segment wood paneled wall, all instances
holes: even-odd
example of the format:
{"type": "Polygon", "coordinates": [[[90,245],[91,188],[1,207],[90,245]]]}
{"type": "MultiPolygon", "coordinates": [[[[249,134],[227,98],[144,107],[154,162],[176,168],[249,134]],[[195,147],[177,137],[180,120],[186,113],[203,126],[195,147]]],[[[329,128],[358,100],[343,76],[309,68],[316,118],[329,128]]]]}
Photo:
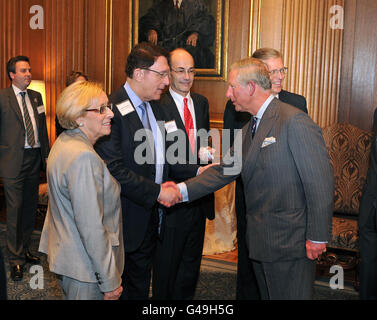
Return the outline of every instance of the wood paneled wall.
{"type": "MultiPolygon", "coordinates": [[[[306,96],[311,117],[322,126],[336,122],[339,114],[339,120],[348,121],[360,127],[369,129],[371,125],[371,114],[376,103],[376,80],[377,42],[371,33],[377,23],[374,14],[377,10],[377,1],[371,0],[231,0],[229,8],[229,34],[227,46],[227,65],[249,55],[260,46],[270,46],[282,51],[285,57],[285,63],[289,68],[285,88],[306,96]],[[329,26],[330,15],[329,9],[333,4],[345,5],[345,36],[342,50],[342,30],[332,30],[329,26]],[[341,63],[343,57],[341,84],[339,88],[341,63]]],[[[5,63],[12,56],[22,54],[30,56],[33,72],[33,78],[45,80],[47,92],[47,112],[50,141],[55,141],[55,101],[64,87],[66,76],[71,70],[82,70],[93,80],[102,82],[107,93],[117,89],[125,80],[124,69],[126,58],[131,48],[131,34],[132,12],[131,1],[112,0],[0,0],[0,55],[1,71],[0,86],[4,88],[9,85],[5,70],[5,63]],[[32,30],[28,24],[32,16],[29,12],[31,5],[41,5],[44,9],[44,30],[32,30]]],[[[204,95],[209,99],[213,124],[220,127],[227,98],[225,94],[227,87],[226,81],[196,80],[193,90],[204,95]]]]}
{"type": "Polygon", "coordinates": [[[38,0],[34,1],[28,0],[0,0],[0,62],[1,70],[0,85],[2,89],[10,84],[7,76],[5,66],[10,57],[21,54],[28,55],[32,61],[35,61],[35,65],[33,69],[34,77],[36,79],[43,79],[44,65],[44,55],[40,55],[42,51],[44,51],[45,44],[43,40],[43,30],[34,30],[30,29],[29,22],[31,16],[29,12],[31,5],[43,5],[44,0],[38,0]]]}
{"type": "Polygon", "coordinates": [[[343,30],[332,28],[330,9],[336,5],[344,6],[343,0],[304,0],[300,1],[294,0],[285,0],[283,8],[282,35],[282,51],[286,64],[289,68],[285,84],[288,91],[298,93],[306,97],[308,104],[309,116],[322,127],[337,123],[340,74],[343,30]]]}
{"type": "MultiPolygon", "coordinates": [[[[87,71],[87,42],[86,23],[87,12],[86,7],[88,0],[61,0],[57,1],[44,1],[45,14],[44,51],[40,53],[44,56],[44,79],[46,84],[47,116],[50,140],[52,143],[55,139],[55,103],[60,93],[65,87],[66,76],[73,70],[87,71]]],[[[32,69],[36,62],[32,61],[32,69]]]]}
{"type": "Polygon", "coordinates": [[[372,130],[373,114],[374,110],[377,106],[377,39],[374,34],[377,29],[377,1],[373,0],[345,0],[344,42],[343,43],[343,57],[340,87],[339,121],[348,122],[364,130],[372,130]]]}
{"type": "Polygon", "coordinates": [[[18,55],[27,55],[30,59],[33,79],[46,81],[46,110],[48,131],[51,144],[55,139],[55,103],[58,96],[65,86],[66,76],[73,70],[80,70],[87,73],[88,65],[88,3],[95,2],[92,0],[0,0],[0,36],[1,50],[0,55],[1,71],[0,86],[3,88],[10,85],[5,68],[6,63],[10,57],[18,55]],[[32,29],[29,23],[34,14],[29,12],[32,5],[40,5],[44,11],[44,24],[43,29],[32,29]]]}

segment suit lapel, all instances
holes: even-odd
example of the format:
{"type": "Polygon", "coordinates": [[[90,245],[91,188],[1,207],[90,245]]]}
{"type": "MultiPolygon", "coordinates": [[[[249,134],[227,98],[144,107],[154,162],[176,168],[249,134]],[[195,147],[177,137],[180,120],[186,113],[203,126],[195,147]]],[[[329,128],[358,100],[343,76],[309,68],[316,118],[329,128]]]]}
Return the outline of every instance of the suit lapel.
{"type": "Polygon", "coordinates": [[[163,125],[161,128],[158,122],[165,122],[161,109],[160,110],[161,106],[154,101],[150,101],[149,103],[156,120],[158,129],[159,129],[163,137],[164,137],[165,133],[164,131],[165,129],[163,125]]]}
{"type": "MultiPolygon", "coordinates": [[[[130,102],[134,109],[135,110],[123,116],[121,114],[121,120],[128,131],[129,135],[130,142],[134,149],[131,151],[134,152],[137,147],[141,142],[135,140],[134,138],[137,131],[144,128],[142,123],[139,117],[135,107],[132,102],[123,86],[118,90],[118,94],[116,95],[114,103],[117,105],[127,100],[130,102]]],[[[146,165],[142,165],[149,169],[149,176],[153,172],[155,172],[155,165],[144,164],[146,165]]],[[[118,111],[120,113],[119,108],[118,111]]]]}
{"type": "MultiPolygon", "coordinates": [[[[202,108],[201,104],[194,94],[192,95],[191,95],[193,102],[194,106],[195,118],[196,123],[196,127],[197,133],[200,129],[201,128],[206,128],[206,126],[203,122],[204,120],[202,116],[203,112],[201,112],[201,108],[202,108]]],[[[198,139],[198,135],[196,135],[196,149],[199,155],[200,144],[200,142],[198,139]]]]}
{"type": "MultiPolygon", "coordinates": [[[[169,109],[172,119],[174,119],[176,122],[177,128],[185,131],[185,126],[183,121],[181,117],[176,104],[173,98],[169,92],[166,96],[167,100],[168,103],[166,104],[169,109]]],[[[187,138],[187,133],[186,136],[187,138]]]]}
{"type": "MultiPolygon", "coordinates": [[[[181,130],[185,133],[186,141],[185,139],[186,147],[186,152],[191,152],[192,153],[190,146],[189,140],[185,127],[184,123],[178,110],[178,108],[170,92],[166,94],[165,99],[166,99],[165,104],[166,106],[169,110],[169,119],[175,121],[177,126],[177,129],[181,130]]],[[[187,154],[187,160],[188,158],[188,153],[187,154]]]]}
{"type": "Polygon", "coordinates": [[[124,121],[126,125],[129,129],[131,134],[133,138],[137,130],[142,129],[143,129],[143,125],[136,111],[136,106],[134,106],[126,91],[123,86],[122,88],[121,86],[121,90],[119,95],[118,95],[116,104],[119,104],[127,100],[129,100],[135,111],[131,112],[124,116],[122,116],[122,121],[124,121]]]}
{"type": "Polygon", "coordinates": [[[24,127],[23,115],[22,117],[22,115],[18,101],[16,96],[12,87],[9,87],[8,89],[8,93],[9,105],[14,111],[21,122],[24,127]]]}
{"type": "MultiPolygon", "coordinates": [[[[251,130],[249,125],[245,135],[244,139],[250,139],[251,143],[249,149],[244,151],[246,155],[243,161],[243,175],[249,179],[250,179],[260,152],[262,143],[268,134],[271,130],[276,121],[277,114],[276,113],[276,109],[278,100],[274,99],[267,108],[260,122],[257,130],[253,139],[251,139],[251,130]]],[[[247,147],[247,142],[243,144],[247,147]]]]}
{"type": "Polygon", "coordinates": [[[40,129],[39,117],[38,108],[38,100],[36,96],[35,97],[31,90],[27,90],[30,102],[31,102],[32,107],[34,115],[34,117],[38,131],[39,133],[40,129]]]}
{"type": "Polygon", "coordinates": [[[191,97],[193,101],[195,114],[196,125],[197,131],[199,127],[200,128],[202,128],[206,126],[202,124],[203,118],[202,120],[202,116],[201,118],[202,112],[200,112],[201,106],[198,100],[195,95],[192,94],[191,97]]]}

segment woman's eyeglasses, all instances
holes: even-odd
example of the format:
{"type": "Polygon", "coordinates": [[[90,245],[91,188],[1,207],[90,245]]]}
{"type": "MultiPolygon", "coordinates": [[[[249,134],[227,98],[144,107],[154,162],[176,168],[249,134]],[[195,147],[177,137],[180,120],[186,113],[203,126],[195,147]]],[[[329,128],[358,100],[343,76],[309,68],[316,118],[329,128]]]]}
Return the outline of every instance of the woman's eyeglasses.
{"type": "Polygon", "coordinates": [[[99,106],[101,107],[98,109],[88,109],[84,111],[91,111],[96,112],[101,114],[105,114],[106,113],[108,109],[112,111],[113,109],[113,104],[110,104],[106,105],[99,106]]]}

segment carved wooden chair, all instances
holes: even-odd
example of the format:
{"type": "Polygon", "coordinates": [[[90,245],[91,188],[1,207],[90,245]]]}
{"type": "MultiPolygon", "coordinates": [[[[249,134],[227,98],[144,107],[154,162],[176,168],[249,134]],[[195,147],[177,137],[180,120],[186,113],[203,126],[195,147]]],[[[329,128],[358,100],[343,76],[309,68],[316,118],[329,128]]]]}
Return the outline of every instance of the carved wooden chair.
{"type": "Polygon", "coordinates": [[[346,270],[354,270],[355,276],[354,285],[358,288],[359,250],[358,219],[359,207],[362,194],[362,190],[365,183],[369,164],[369,159],[373,133],[362,130],[347,123],[338,123],[323,129],[323,135],[334,172],[334,207],[332,233],[332,237],[327,246],[327,253],[321,257],[318,264],[323,266],[340,265],[346,270]]]}

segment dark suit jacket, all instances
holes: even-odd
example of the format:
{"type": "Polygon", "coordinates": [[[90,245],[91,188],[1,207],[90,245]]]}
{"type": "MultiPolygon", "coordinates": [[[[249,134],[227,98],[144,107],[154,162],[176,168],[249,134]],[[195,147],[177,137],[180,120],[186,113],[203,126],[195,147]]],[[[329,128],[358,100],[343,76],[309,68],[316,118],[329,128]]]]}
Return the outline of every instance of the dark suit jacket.
{"type": "MultiPolygon", "coordinates": [[[[95,149],[98,153],[108,164],[109,171],[121,183],[121,194],[123,218],[123,228],[125,245],[126,251],[131,252],[138,249],[144,238],[152,210],[156,210],[157,203],[156,203],[160,190],[160,186],[154,182],[156,173],[155,164],[139,164],[135,162],[134,155],[135,149],[143,142],[139,141],[135,141],[134,136],[137,130],[144,129],[136,111],[131,112],[123,117],[116,106],[113,110],[114,114],[110,136],[101,138],[95,145],[95,149]]],[[[109,100],[111,103],[118,104],[129,99],[125,89],[122,85],[117,91],[110,95],[109,100]]],[[[150,102],[153,111],[157,121],[163,119],[155,102],[150,102]]],[[[163,180],[165,181],[169,174],[170,166],[165,165],[163,172],[163,180]]],[[[183,177],[191,177],[195,175],[192,173],[182,172],[183,177]]]]}
{"type": "MultiPolygon", "coordinates": [[[[179,204],[171,208],[167,209],[167,225],[173,226],[177,221],[176,216],[186,210],[195,210],[201,214],[211,220],[214,219],[215,214],[214,207],[214,195],[212,194],[188,204],[186,203],[179,204]]],[[[188,135],[185,130],[185,126],[178,111],[177,107],[171,94],[167,91],[161,98],[159,102],[161,111],[166,122],[174,120],[178,129],[185,132],[186,160],[188,164],[190,155],[192,156],[192,151],[190,147],[188,135]]],[[[204,129],[209,132],[209,106],[208,101],[205,97],[191,92],[191,97],[193,101],[195,112],[196,126],[197,130],[204,129]]],[[[197,136],[196,144],[198,153],[201,146],[200,144],[200,140],[197,136]]],[[[185,179],[174,179],[173,175],[173,180],[178,183],[185,179]]],[[[195,160],[198,164],[200,161],[198,155],[195,160]]],[[[169,140],[169,134],[167,134],[167,140],[169,140]]],[[[176,138],[172,144],[177,141],[177,136],[176,138]]]]}
{"type": "Polygon", "coordinates": [[[6,281],[7,281],[5,269],[4,261],[2,253],[0,248],[0,300],[6,300],[7,298],[7,285],[6,281]]]}
{"type": "MultiPolygon", "coordinates": [[[[326,148],[320,128],[304,113],[274,98],[265,111],[255,135],[251,140],[251,129],[249,123],[243,129],[242,169],[241,174],[244,185],[247,214],[247,231],[246,238],[249,250],[249,258],[265,262],[283,261],[306,257],[306,251],[305,244],[306,240],[321,241],[329,241],[331,232],[331,220],[333,208],[333,174],[326,148]],[[267,137],[272,143],[264,146],[267,137]]],[[[218,189],[237,178],[240,174],[228,174],[224,172],[225,164],[209,169],[199,176],[186,182],[190,201],[194,200],[218,189]]],[[[231,148],[232,153],[238,151],[231,148]]]]}
{"type": "MultiPolygon", "coordinates": [[[[372,210],[376,210],[375,207],[375,202],[377,198],[377,108],[374,113],[374,120],[373,124],[374,140],[371,148],[370,161],[370,165],[368,171],[366,183],[364,187],[359,211],[359,229],[362,229],[365,225],[372,210]]],[[[376,228],[377,226],[377,220],[376,223],[376,228]]]]}
{"type": "MultiPolygon", "coordinates": [[[[2,90],[0,90],[0,177],[7,178],[15,178],[20,172],[23,162],[23,153],[25,142],[25,129],[23,117],[15,94],[12,86],[2,90]]],[[[46,162],[49,152],[49,143],[46,124],[46,117],[45,112],[39,113],[37,109],[38,107],[43,105],[41,93],[28,89],[27,92],[33,108],[37,126],[40,145],[41,162],[44,170],[45,170],[46,162]]]]}

